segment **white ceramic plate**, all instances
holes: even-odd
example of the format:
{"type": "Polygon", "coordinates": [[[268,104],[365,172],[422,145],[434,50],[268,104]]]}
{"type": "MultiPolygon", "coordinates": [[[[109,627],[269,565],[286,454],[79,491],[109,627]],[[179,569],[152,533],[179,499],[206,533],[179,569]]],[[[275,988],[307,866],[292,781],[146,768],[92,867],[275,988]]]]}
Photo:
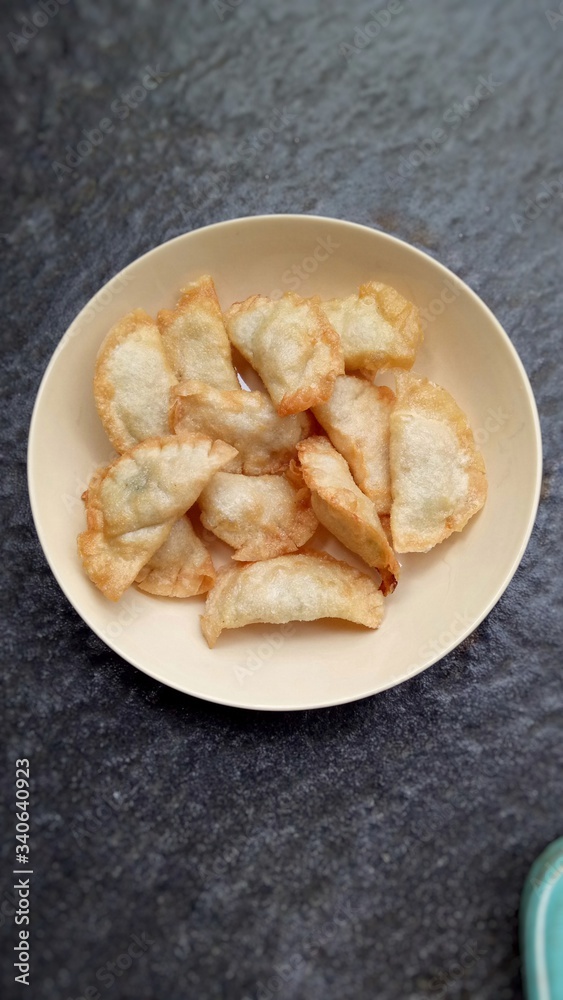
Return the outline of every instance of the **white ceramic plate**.
{"type": "MultiPolygon", "coordinates": [[[[524,369],[507,335],[481,300],[451,272],[418,250],[390,236],[349,222],[306,216],[264,216],[221,223],[180,236],[144,255],[111,280],[78,315],[61,341],[47,369],[38,394],[30,431],[28,466],[30,498],[37,531],[47,559],[63,591],[87,624],[119,655],[148,674],[173,688],[211,701],[253,709],[283,710],[321,707],[363,698],[402,682],[437,661],[472,632],[500,598],[522,558],[536,514],[541,476],[541,438],[535,402],[524,369]],[[403,572],[396,593],[387,599],[385,621],[377,633],[333,621],[277,626],[253,626],[223,634],[213,652],[208,649],[199,630],[200,599],[181,601],[151,597],[131,589],[117,605],[106,600],[86,578],[77,555],[76,536],[85,524],[80,495],[94,470],[113,455],[94,408],[92,381],[95,356],[108,329],[127,311],[140,306],[154,316],[159,308],[173,306],[182,284],[206,272],[213,274],[223,306],[257,292],[276,296],[289,289],[329,297],[349,294],[372,276],[396,287],[424,311],[426,340],[414,367],[451,391],[468,415],[485,457],[489,481],[488,503],[464,530],[427,554],[402,557],[403,572]]],[[[328,550],[350,559],[336,542],[328,550]]]]}

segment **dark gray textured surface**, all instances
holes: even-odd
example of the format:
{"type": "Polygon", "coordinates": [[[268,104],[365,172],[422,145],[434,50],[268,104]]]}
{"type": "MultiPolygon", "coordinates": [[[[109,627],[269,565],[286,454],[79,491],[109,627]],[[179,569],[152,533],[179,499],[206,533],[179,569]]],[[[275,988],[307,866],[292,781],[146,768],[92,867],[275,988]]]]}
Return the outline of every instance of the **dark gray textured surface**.
{"type": "MultiPolygon", "coordinates": [[[[23,0],[2,7],[0,37],[7,77],[2,94],[8,144],[4,154],[2,388],[3,595],[7,822],[11,829],[13,758],[31,757],[33,778],[32,998],[96,997],[309,1000],[419,1000],[434,996],[496,1000],[521,997],[516,919],[520,888],[533,857],[562,831],[561,384],[561,244],[563,200],[554,194],[534,219],[520,221],[529,199],[562,174],[563,21],[551,25],[535,0],[409,3],[350,61],[339,50],[370,17],[368,3],[243,1],[220,19],[212,2],[69,1],[15,54],[7,34],[39,8],[23,0]],[[503,322],[524,361],[539,403],[545,446],[545,483],[538,521],[521,569],[498,606],[472,637],[440,664],[400,688],[342,709],[275,717],[215,708],[169,691],[120,661],[84,625],[61,594],[42,556],[29,515],[25,479],[25,446],[33,398],[53,348],[76,313],[107,278],[147,249],[187,229],[238,215],[285,211],[334,215],[388,230],[435,255],[471,284],[503,322]],[[72,172],[57,178],[54,165],[108,114],[115,127],[72,172]],[[168,74],[124,120],[110,106],[137,83],[148,64],[168,74]],[[442,119],[449,106],[475,92],[480,76],[493,77],[495,92],[456,128],[442,119]],[[397,174],[401,159],[441,126],[448,138],[419,165],[397,174]],[[115,980],[99,969],[123,955],[133,934],[152,941],[115,980]],[[266,127],[277,107],[290,120],[254,154],[238,144],[266,127]],[[276,982],[275,967],[293,957],[295,966],[276,982]]],[[[11,916],[0,916],[4,959],[2,997],[21,996],[10,967],[15,931],[11,916]]],[[[13,849],[6,836],[3,871],[9,888],[13,849]]]]}

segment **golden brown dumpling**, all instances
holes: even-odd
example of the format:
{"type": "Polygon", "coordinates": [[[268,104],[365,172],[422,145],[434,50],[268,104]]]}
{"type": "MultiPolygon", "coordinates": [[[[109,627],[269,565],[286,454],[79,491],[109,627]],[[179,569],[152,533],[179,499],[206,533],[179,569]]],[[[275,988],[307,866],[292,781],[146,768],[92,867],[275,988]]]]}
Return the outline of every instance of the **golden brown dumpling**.
{"type": "Polygon", "coordinates": [[[310,432],[311,418],[306,413],[283,417],[278,415],[269,397],[263,392],[217,390],[200,382],[188,381],[176,387],[173,393],[174,401],[171,412],[171,423],[176,432],[193,431],[203,433],[213,438],[218,438],[235,446],[239,454],[224,470],[231,472],[243,472],[248,475],[271,474],[285,470],[296,453],[295,445],[310,432]]]}
{"type": "Polygon", "coordinates": [[[115,325],[104,340],[97,357],[94,380],[94,396],[100,419],[111,442],[118,452],[123,453],[147,438],[168,434],[169,393],[176,381],[165,355],[158,327],[148,314],[139,308],[126,316],[115,325]]]}
{"type": "Polygon", "coordinates": [[[377,569],[382,577],[381,588],[384,594],[390,593],[395,589],[400,569],[382,526],[373,502],[363,494],[353,479],[345,459],[338,453],[327,439],[322,437],[311,437],[297,446],[303,476],[312,493],[312,507],[319,521],[349,549],[362,557],[368,565],[377,569]]]}
{"type": "Polygon", "coordinates": [[[213,280],[209,275],[204,275],[197,281],[190,284],[184,289],[174,310],[162,310],[158,313],[157,320],[167,358],[178,380],[196,379],[220,389],[233,390],[240,388],[231,357],[231,349],[213,280]]]}
{"type": "Polygon", "coordinates": [[[109,598],[116,601],[134,581],[143,567],[166,541],[176,520],[190,508],[211,476],[236,455],[235,449],[221,441],[212,441],[199,434],[148,440],[138,445],[95,476],[86,493],[87,530],[78,536],[78,546],[86,572],[92,581],[109,598]]]}
{"type": "Polygon", "coordinates": [[[345,375],[336,380],[332,395],[326,403],[314,407],[313,412],[334,446],[347,461],[354,478],[360,488],[374,503],[379,515],[388,514],[391,508],[391,488],[389,459],[390,417],[394,402],[394,393],[385,386],[377,386],[361,378],[345,375]]]}
{"type": "Polygon", "coordinates": [[[318,298],[304,299],[292,292],[287,292],[277,301],[258,294],[233,305],[226,314],[227,331],[232,342],[261,377],[279,414],[285,416],[301,412],[329,398],[337,375],[343,373],[344,367],[339,338],[328,321],[318,298]]]}
{"type": "Polygon", "coordinates": [[[198,537],[188,516],[184,516],[175,521],[165,542],[142,568],[135,581],[141,590],[154,595],[181,598],[187,598],[205,593],[212,587],[215,580],[215,572],[211,556],[203,543],[198,537]]]}
{"type": "Polygon", "coordinates": [[[220,571],[214,588],[209,592],[201,621],[202,633],[212,649],[223,629],[231,629],[258,622],[280,624],[292,621],[309,621],[325,618],[342,618],[373,629],[378,628],[382,621],[384,600],[374,581],[361,572],[323,552],[309,552],[282,556],[258,562],[242,564],[220,571]]]}
{"type": "Polygon", "coordinates": [[[247,476],[218,471],[212,478],[199,497],[202,524],[236,550],[232,558],[244,561],[256,561],[294,552],[309,540],[319,524],[312,510],[310,492],[301,481],[301,488],[295,487],[284,475],[247,476]]]}
{"type": "Polygon", "coordinates": [[[445,389],[414,373],[396,372],[396,403],[391,415],[390,454],[393,500],[391,511],[391,530],[395,548],[400,552],[426,552],[455,531],[461,531],[470,519],[484,504],[487,492],[486,472],[482,455],[478,450],[466,417],[453,398],[445,389]]]}
{"type": "Polygon", "coordinates": [[[377,281],[371,281],[360,286],[358,294],[342,299],[335,299],[323,302],[322,306],[331,324],[340,337],[347,372],[361,370],[371,374],[394,367],[409,368],[413,365],[416,352],[423,338],[418,309],[395,289],[377,281]]]}

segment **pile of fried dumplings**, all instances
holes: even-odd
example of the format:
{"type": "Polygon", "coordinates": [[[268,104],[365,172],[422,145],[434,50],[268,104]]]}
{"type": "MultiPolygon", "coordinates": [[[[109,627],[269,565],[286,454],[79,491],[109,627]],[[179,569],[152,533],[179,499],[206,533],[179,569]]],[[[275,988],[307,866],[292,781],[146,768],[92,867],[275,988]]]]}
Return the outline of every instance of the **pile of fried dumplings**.
{"type": "Polygon", "coordinates": [[[487,483],[484,463],[465,415],[448,391],[411,370],[423,336],[417,308],[395,289],[373,279],[347,297],[323,301],[289,292],[276,300],[256,294],[222,312],[212,277],[206,275],[184,287],[174,310],[161,310],[155,320],[140,308],[128,314],[109,331],[97,355],[93,392],[100,419],[118,457],[107,467],[96,472],[84,494],[87,526],[77,541],[86,574],[107,598],[116,602],[132,584],[148,594],[183,599],[207,594],[200,627],[211,648],[223,630],[251,624],[341,618],[375,630],[382,623],[385,599],[399,585],[400,567],[395,553],[425,552],[465,526],[486,502],[487,483]],[[365,563],[365,573],[317,548],[306,548],[320,524],[365,563]],[[231,564],[216,572],[200,526],[234,549],[231,564]],[[260,379],[263,389],[251,392],[238,377],[233,357],[245,359],[260,379]],[[375,380],[383,371],[393,375],[395,391],[375,380]]]}

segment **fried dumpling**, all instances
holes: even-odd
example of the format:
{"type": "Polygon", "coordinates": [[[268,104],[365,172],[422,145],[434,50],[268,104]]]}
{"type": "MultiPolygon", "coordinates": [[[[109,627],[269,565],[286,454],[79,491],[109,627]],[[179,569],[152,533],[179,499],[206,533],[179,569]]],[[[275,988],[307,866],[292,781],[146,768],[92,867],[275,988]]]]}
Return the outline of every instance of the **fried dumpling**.
{"type": "Polygon", "coordinates": [[[101,482],[101,474],[96,474],[82,497],[86,504],[87,530],[78,535],[78,548],[86,573],[99,590],[110,600],[117,601],[133,582],[144,565],[165,542],[175,521],[170,518],[163,523],[131,531],[117,536],[107,537],[104,531],[104,519],[100,500],[99,489],[101,482]]]}
{"type": "Polygon", "coordinates": [[[466,417],[453,398],[445,389],[414,373],[396,372],[396,402],[391,416],[390,455],[393,501],[391,511],[391,530],[395,547],[400,552],[426,552],[455,531],[461,531],[470,519],[484,504],[487,492],[486,472],[482,455],[478,450],[466,417]]]}
{"type": "Polygon", "coordinates": [[[222,440],[212,440],[203,434],[185,434],[149,440],[138,445],[111,465],[100,480],[98,493],[104,520],[104,531],[109,537],[144,527],[161,523],[169,518],[178,518],[191,507],[212,475],[236,456],[236,450],[222,440]]]}
{"type": "Polygon", "coordinates": [[[87,530],[78,536],[78,546],[86,572],[92,581],[110,599],[117,600],[159,548],[166,542],[175,521],[191,507],[211,476],[236,455],[236,450],[221,441],[212,441],[199,434],[148,440],[138,445],[96,476],[86,492],[87,530]]]}
{"type": "Polygon", "coordinates": [[[294,552],[309,540],[319,524],[312,510],[310,492],[302,482],[300,490],[283,475],[248,476],[218,471],[212,478],[199,497],[202,524],[223,541],[235,548],[234,560],[256,561],[294,552]]]}
{"type": "Polygon", "coordinates": [[[170,520],[164,524],[151,526],[108,539],[102,532],[87,531],[78,536],[78,547],[87,575],[100,591],[110,600],[117,601],[134,581],[144,565],[165,542],[174,522],[170,520]]]}
{"type": "Polygon", "coordinates": [[[380,516],[391,511],[391,491],[389,457],[389,420],[395,397],[392,391],[384,386],[377,386],[361,378],[345,375],[336,380],[332,395],[326,403],[314,407],[313,411],[316,418],[328,435],[333,445],[347,461],[354,478],[361,490],[373,501],[380,516]]]}
{"type": "Polygon", "coordinates": [[[383,618],[383,598],[375,583],[366,575],[323,552],[309,552],[294,554],[228,568],[219,572],[216,584],[208,595],[204,613],[201,617],[202,633],[212,649],[223,629],[231,629],[254,623],[282,624],[291,621],[308,621],[325,618],[341,618],[374,629],[378,628],[383,618]]]}
{"type": "Polygon", "coordinates": [[[277,413],[269,397],[264,392],[236,391],[221,391],[196,381],[188,381],[176,387],[172,395],[174,401],[171,413],[171,424],[177,432],[196,431],[232,444],[240,454],[224,470],[231,472],[242,472],[248,475],[273,474],[284,470],[295,455],[295,445],[310,432],[311,420],[308,414],[298,414],[282,418],[277,413]]]}
{"type": "Polygon", "coordinates": [[[189,517],[183,516],[174,522],[167,539],[140,571],[135,581],[141,590],[154,595],[181,598],[187,598],[205,593],[212,587],[215,580],[215,571],[210,554],[196,533],[189,517]]]}
{"type": "Polygon", "coordinates": [[[342,299],[327,300],[321,304],[329,321],[340,336],[346,371],[364,370],[369,374],[395,367],[410,368],[414,362],[416,352],[423,338],[418,309],[395,289],[377,281],[371,281],[360,286],[358,294],[342,299]]]}
{"type": "Polygon", "coordinates": [[[176,380],[166,358],[158,327],[149,315],[140,308],[125,316],[111,329],[103,342],[97,357],[94,378],[94,396],[100,418],[111,443],[121,454],[149,437],[168,434],[169,393],[176,380]]]}
{"type": "Polygon", "coordinates": [[[197,281],[190,284],[183,290],[174,310],[162,310],[158,313],[157,320],[167,358],[178,380],[196,379],[220,389],[233,390],[240,387],[231,358],[231,349],[213,280],[209,275],[204,275],[197,281]]]}
{"type": "Polygon", "coordinates": [[[343,361],[339,338],[328,321],[318,298],[304,299],[292,292],[287,292],[278,301],[256,294],[242,302],[235,303],[226,314],[227,331],[232,342],[261,377],[279,414],[283,416],[298,413],[330,397],[336,376],[344,371],[343,361]]]}
{"type": "Polygon", "coordinates": [[[391,593],[395,588],[399,574],[399,566],[380,521],[374,504],[359,488],[353,479],[345,459],[338,453],[327,439],[322,437],[312,437],[298,445],[298,453],[305,482],[312,492],[312,507],[319,521],[340,541],[349,549],[362,557],[368,565],[377,569],[382,577],[381,589],[384,594],[391,593]]]}

